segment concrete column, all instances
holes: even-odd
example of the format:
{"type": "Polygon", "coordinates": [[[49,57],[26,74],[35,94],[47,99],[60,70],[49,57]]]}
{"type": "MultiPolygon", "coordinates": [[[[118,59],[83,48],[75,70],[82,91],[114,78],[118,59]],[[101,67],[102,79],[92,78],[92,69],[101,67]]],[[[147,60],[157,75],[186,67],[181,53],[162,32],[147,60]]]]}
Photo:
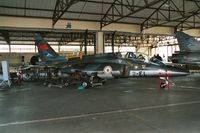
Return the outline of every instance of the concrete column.
{"type": "Polygon", "coordinates": [[[104,33],[102,32],[97,32],[96,35],[96,53],[104,53],[104,33]]]}
{"type": "Polygon", "coordinates": [[[93,37],[94,49],[94,54],[96,54],[96,34],[94,34],[93,37]]]}

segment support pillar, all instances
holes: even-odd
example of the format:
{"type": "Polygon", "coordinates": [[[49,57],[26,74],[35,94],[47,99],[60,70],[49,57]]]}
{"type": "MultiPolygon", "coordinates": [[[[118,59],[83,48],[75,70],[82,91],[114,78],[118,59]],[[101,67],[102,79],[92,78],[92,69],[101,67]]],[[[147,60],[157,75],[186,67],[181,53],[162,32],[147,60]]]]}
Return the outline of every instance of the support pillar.
{"type": "Polygon", "coordinates": [[[60,42],[58,45],[58,53],[60,53],[60,42]]]}
{"type": "Polygon", "coordinates": [[[35,46],[35,53],[37,53],[37,46],[35,46]]]}
{"type": "Polygon", "coordinates": [[[87,49],[88,37],[88,30],[85,31],[84,40],[84,47],[85,51],[84,49],[85,55],[87,55],[87,49]]]}
{"type": "Polygon", "coordinates": [[[96,35],[96,53],[104,53],[104,33],[102,32],[97,32],[96,35]]]}
{"type": "Polygon", "coordinates": [[[94,49],[94,54],[96,54],[96,34],[94,34],[93,37],[94,49]]]}
{"type": "Polygon", "coordinates": [[[9,44],[8,43],[9,47],[9,53],[13,52],[11,50],[11,45],[9,44]]]}
{"type": "Polygon", "coordinates": [[[114,53],[114,45],[115,35],[116,31],[112,33],[112,42],[111,40],[112,48],[112,53],[114,53]]]}

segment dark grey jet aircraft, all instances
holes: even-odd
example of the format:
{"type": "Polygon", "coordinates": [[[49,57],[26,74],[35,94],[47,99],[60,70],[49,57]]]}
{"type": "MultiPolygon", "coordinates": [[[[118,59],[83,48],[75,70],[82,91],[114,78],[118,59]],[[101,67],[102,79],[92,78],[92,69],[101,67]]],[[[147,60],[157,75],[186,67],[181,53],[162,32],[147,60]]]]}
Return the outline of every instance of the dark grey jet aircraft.
{"type": "MultiPolygon", "coordinates": [[[[81,59],[79,58],[67,59],[63,57],[58,55],[42,37],[38,34],[35,37],[35,44],[38,48],[39,56],[42,62],[39,64],[50,66],[54,65],[56,67],[61,68],[62,72],[69,73],[73,73],[76,71],[80,71],[85,73],[90,76],[91,75],[95,73],[96,73],[99,78],[108,79],[106,78],[123,77],[137,77],[156,76],[156,77],[165,76],[167,73],[171,76],[183,76],[188,74],[188,72],[171,66],[160,65],[153,63],[149,62],[145,62],[141,60],[135,60],[132,58],[122,58],[119,53],[110,53],[102,54],[90,55],[86,55],[81,59]]],[[[37,62],[34,64],[38,64],[37,62]]]]}
{"type": "Polygon", "coordinates": [[[172,62],[175,63],[189,64],[196,65],[200,65],[200,57],[199,59],[200,53],[200,42],[193,37],[183,32],[179,31],[176,33],[176,37],[178,41],[179,49],[180,47],[180,52],[176,53],[172,55],[172,62]]]}

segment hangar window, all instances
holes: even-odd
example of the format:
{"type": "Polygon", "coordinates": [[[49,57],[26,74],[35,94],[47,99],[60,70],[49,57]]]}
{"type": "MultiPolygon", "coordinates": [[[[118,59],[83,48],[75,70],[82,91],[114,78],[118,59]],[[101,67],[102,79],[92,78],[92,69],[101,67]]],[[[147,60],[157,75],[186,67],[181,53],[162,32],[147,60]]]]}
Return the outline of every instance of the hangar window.
{"type": "MultiPolygon", "coordinates": [[[[87,53],[89,54],[93,54],[94,52],[94,46],[87,46],[87,53]]],[[[84,47],[83,45],[82,51],[84,52],[84,47]]]]}
{"type": "MultiPolygon", "coordinates": [[[[105,52],[107,53],[112,52],[112,47],[110,46],[105,46],[105,52]]],[[[115,45],[114,50],[115,52],[119,52],[119,48],[116,46],[115,45]]]]}
{"type": "Polygon", "coordinates": [[[5,53],[8,53],[9,51],[9,45],[7,45],[3,44],[5,45],[0,45],[0,52],[3,53],[1,52],[5,53]]]}
{"type": "Polygon", "coordinates": [[[71,52],[75,52],[80,50],[80,46],[60,46],[60,51],[61,53],[65,53],[66,51],[69,52],[67,51],[71,52]]]}
{"type": "Polygon", "coordinates": [[[58,51],[58,46],[54,46],[56,45],[52,46],[51,44],[51,46],[57,53],[58,51]]]}
{"type": "MultiPolygon", "coordinates": [[[[60,53],[63,54],[78,55],[80,51],[80,46],[60,46],[60,53]]],[[[93,54],[94,52],[94,46],[87,46],[87,53],[89,54],[93,54]]],[[[84,53],[84,45],[82,48],[82,52],[84,53]]]]}
{"type": "Polygon", "coordinates": [[[151,56],[154,56],[156,52],[154,47],[153,49],[152,47],[151,52],[151,56]]]}
{"type": "Polygon", "coordinates": [[[168,60],[168,58],[170,55],[171,57],[174,52],[175,54],[175,51],[180,51],[177,40],[174,36],[157,36],[159,37],[155,38],[158,42],[157,43],[157,47],[153,48],[152,49],[152,54],[151,56],[159,54],[163,59],[163,60],[167,62],[168,60]]]}
{"type": "Polygon", "coordinates": [[[172,50],[172,46],[168,46],[167,48],[168,56],[172,56],[173,52],[172,50]]]}
{"type": "Polygon", "coordinates": [[[11,52],[20,53],[35,53],[35,46],[33,45],[11,45],[11,52]]]}
{"type": "Polygon", "coordinates": [[[152,56],[155,55],[159,54],[163,59],[164,57],[164,61],[166,61],[167,63],[168,57],[168,56],[172,56],[173,53],[175,53],[175,51],[180,51],[179,46],[178,45],[174,45],[172,46],[165,46],[157,47],[152,49],[152,56]]]}
{"type": "MultiPolygon", "coordinates": [[[[114,52],[135,52],[135,47],[127,47],[129,46],[121,47],[115,46],[114,48],[114,52]]],[[[106,53],[111,52],[112,52],[112,47],[110,46],[105,46],[105,51],[106,53]]]]}
{"type": "Polygon", "coordinates": [[[136,52],[136,48],[134,47],[120,47],[119,50],[119,52],[136,52]]]}

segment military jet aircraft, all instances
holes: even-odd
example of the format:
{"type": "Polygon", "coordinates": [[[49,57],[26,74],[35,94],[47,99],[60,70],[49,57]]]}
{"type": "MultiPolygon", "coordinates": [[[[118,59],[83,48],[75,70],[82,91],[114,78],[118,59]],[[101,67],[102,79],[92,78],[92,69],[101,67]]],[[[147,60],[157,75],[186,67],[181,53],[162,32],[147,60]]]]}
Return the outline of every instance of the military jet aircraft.
{"type": "Polygon", "coordinates": [[[78,70],[79,71],[83,72],[90,76],[96,72],[97,76],[104,79],[118,77],[138,77],[155,76],[157,77],[164,76],[167,74],[171,76],[183,76],[188,74],[188,72],[171,66],[159,65],[154,63],[150,63],[142,61],[135,60],[128,58],[122,58],[119,53],[110,53],[91,55],[85,55],[82,59],[78,58],[72,59],[66,59],[63,57],[58,55],[42,37],[38,34],[36,34],[35,39],[35,44],[38,48],[39,54],[39,56],[42,62],[42,63],[39,64],[54,65],[57,67],[61,68],[62,72],[65,73],[73,73],[78,70]]]}
{"type": "Polygon", "coordinates": [[[193,37],[183,32],[179,31],[176,33],[176,37],[178,41],[178,44],[180,48],[180,52],[176,53],[172,55],[172,62],[174,63],[189,64],[196,65],[200,65],[200,57],[199,59],[200,51],[200,42],[198,41],[193,37]]]}

